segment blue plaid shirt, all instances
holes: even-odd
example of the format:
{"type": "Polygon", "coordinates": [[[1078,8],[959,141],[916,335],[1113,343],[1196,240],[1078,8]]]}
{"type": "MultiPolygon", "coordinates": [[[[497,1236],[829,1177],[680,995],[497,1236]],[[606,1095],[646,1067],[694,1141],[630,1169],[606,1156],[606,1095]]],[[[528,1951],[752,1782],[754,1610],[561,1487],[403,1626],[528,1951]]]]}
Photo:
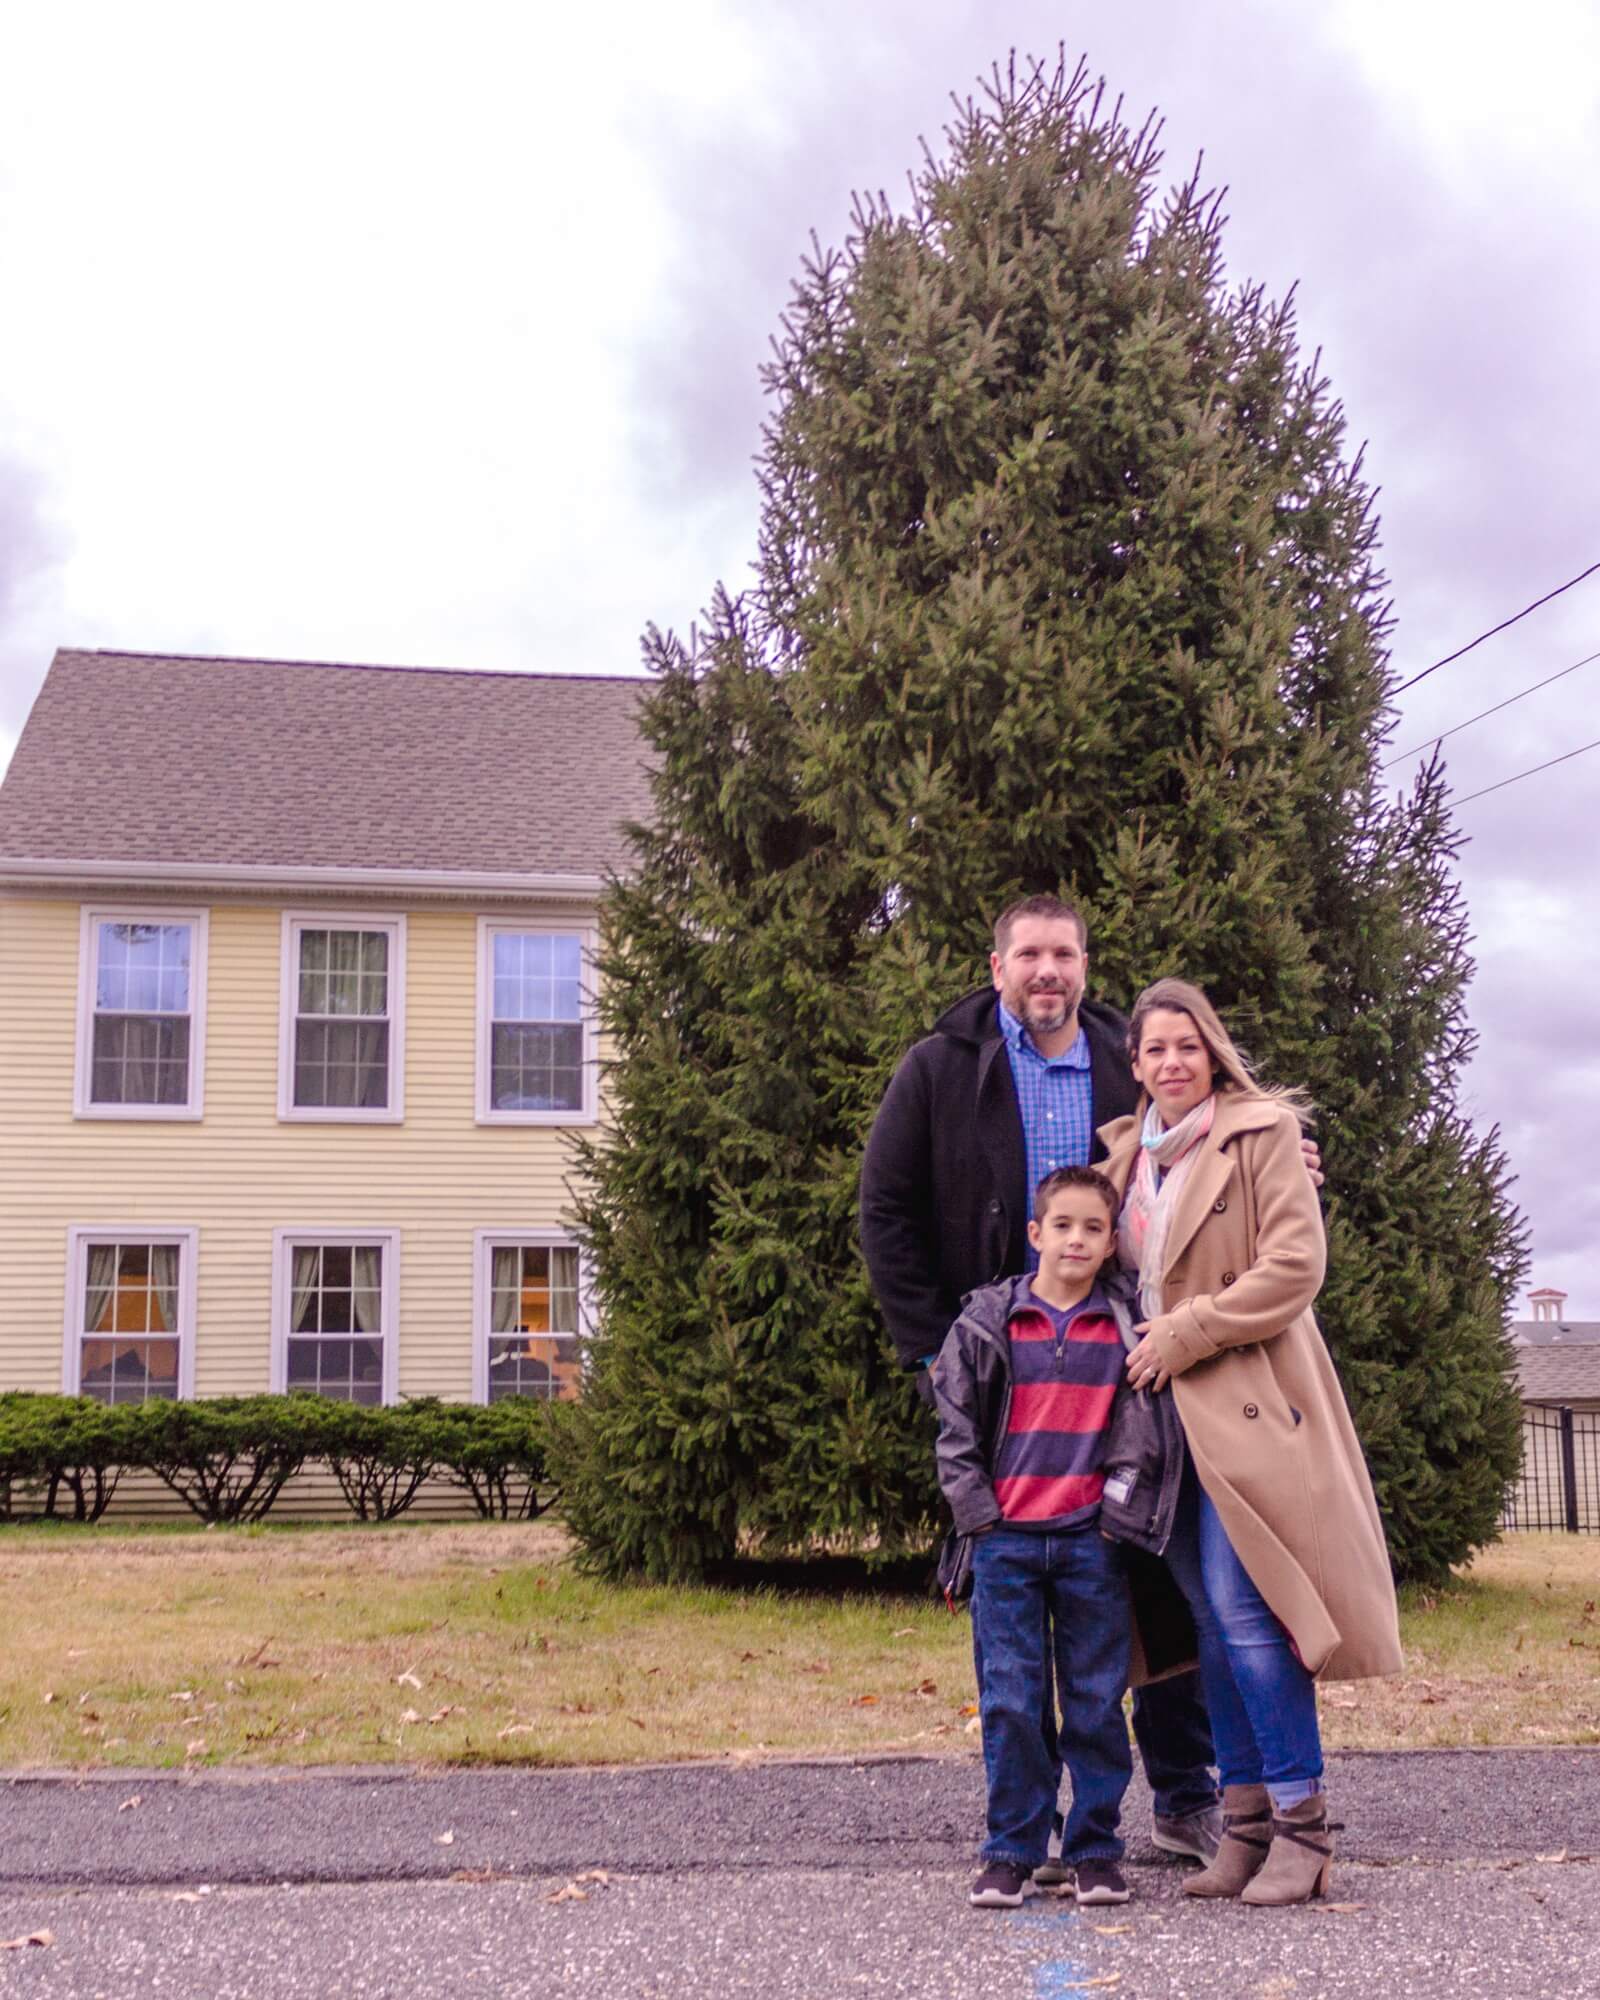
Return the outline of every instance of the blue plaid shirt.
{"type": "MultiPolygon", "coordinates": [[[[1039,1051],[1023,1023],[1001,1002],[997,1003],[998,1020],[1006,1044],[1020,1109],[1027,1157],[1027,1197],[1030,1216],[1034,1191],[1045,1176],[1057,1167],[1088,1164],[1093,1138],[1092,1090],[1089,1040],[1081,1026],[1074,1044],[1061,1056],[1047,1060],[1039,1051]]],[[[1037,1269],[1037,1253],[1029,1247],[1027,1270],[1037,1269]]]]}

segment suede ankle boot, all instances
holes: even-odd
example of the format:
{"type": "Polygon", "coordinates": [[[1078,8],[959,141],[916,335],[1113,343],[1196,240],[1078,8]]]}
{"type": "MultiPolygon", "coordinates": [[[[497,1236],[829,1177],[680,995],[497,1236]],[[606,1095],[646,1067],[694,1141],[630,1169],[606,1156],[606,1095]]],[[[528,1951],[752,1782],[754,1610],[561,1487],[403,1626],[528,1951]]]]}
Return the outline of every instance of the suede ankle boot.
{"type": "Polygon", "coordinates": [[[1268,1859],[1272,1830],[1272,1815],[1269,1796],[1263,1784],[1224,1787],[1222,1798],[1224,1833],[1218,1852],[1207,1867],[1183,1881],[1183,1894],[1196,1897],[1237,1898],[1268,1859]]]}
{"type": "Polygon", "coordinates": [[[1333,1843],[1323,1795],[1317,1794],[1272,1816],[1273,1842],[1266,1863],[1243,1890],[1242,1900],[1251,1904],[1275,1906],[1304,1902],[1325,1895],[1330,1878],[1333,1843]]]}

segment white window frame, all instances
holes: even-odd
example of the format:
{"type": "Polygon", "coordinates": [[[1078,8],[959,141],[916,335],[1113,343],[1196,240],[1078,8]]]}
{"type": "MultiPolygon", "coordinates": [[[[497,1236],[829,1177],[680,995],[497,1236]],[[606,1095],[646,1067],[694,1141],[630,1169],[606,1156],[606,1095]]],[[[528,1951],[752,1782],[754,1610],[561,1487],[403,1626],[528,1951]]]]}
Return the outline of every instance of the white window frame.
{"type": "Polygon", "coordinates": [[[285,910],[281,920],[278,1115],[279,1122],[346,1123],[402,1123],[404,1118],[406,951],[406,919],[403,913],[285,910]],[[326,1106],[303,1107],[294,1105],[295,1030],[298,1014],[300,932],[308,929],[387,932],[390,939],[388,976],[389,1068],[389,1103],[381,1108],[326,1106]]]}
{"type": "Polygon", "coordinates": [[[273,1230],[271,1306],[270,1389],[275,1394],[287,1394],[287,1348],[291,1332],[289,1320],[293,1291],[293,1253],[297,1247],[312,1247],[377,1245],[383,1251],[381,1293],[383,1316],[381,1402],[388,1406],[398,1401],[400,1232],[398,1228],[330,1228],[326,1224],[307,1227],[280,1227],[273,1230]]]}
{"type": "Polygon", "coordinates": [[[121,904],[83,904],[80,913],[80,943],[73,1111],[77,1119],[196,1121],[203,1117],[208,929],[209,910],[121,904]],[[92,1099],[93,1030],[98,979],[98,931],[101,923],[187,924],[192,930],[188,1010],[190,1025],[188,1092],[182,1105],[96,1103],[92,1099]]]}
{"type": "Polygon", "coordinates": [[[599,938],[592,922],[534,916],[519,919],[497,914],[478,919],[476,1062],[476,1122],[481,1125],[576,1127],[595,1123],[598,1116],[597,1068],[598,1044],[592,968],[599,938]],[[493,999],[493,939],[499,935],[576,935],[580,941],[581,1105],[575,1109],[497,1111],[491,1104],[493,999]]]}
{"type": "Polygon", "coordinates": [[[576,1250],[578,1263],[578,1324],[575,1337],[581,1342],[589,1338],[594,1324],[588,1256],[571,1230],[509,1227],[477,1229],[474,1233],[473,1283],[473,1342],[472,1401],[483,1405],[489,1402],[489,1342],[492,1335],[492,1280],[493,1254],[496,1249],[533,1247],[576,1250]]]}
{"type": "Polygon", "coordinates": [[[89,1337],[82,1326],[87,1275],[87,1253],[92,1246],[120,1244],[176,1245],[180,1252],[178,1295],[178,1399],[192,1400],[195,1393],[195,1344],[199,1228],[144,1223],[72,1225],[67,1232],[66,1287],[62,1381],[64,1395],[81,1395],[82,1341],[89,1337]]]}

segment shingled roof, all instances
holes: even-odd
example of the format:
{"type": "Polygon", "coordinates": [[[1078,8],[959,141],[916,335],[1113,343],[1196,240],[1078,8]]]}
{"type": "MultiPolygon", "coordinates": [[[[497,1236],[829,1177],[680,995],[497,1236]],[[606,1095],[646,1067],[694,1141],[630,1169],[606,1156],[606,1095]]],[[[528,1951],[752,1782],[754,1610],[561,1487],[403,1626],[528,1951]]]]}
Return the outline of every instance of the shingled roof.
{"type": "Polygon", "coordinates": [[[1514,1352],[1522,1401],[1553,1404],[1600,1401],[1600,1342],[1583,1342],[1563,1346],[1520,1347],[1514,1352]]]}
{"type": "Polygon", "coordinates": [[[0,863],[46,862],[589,877],[628,862],[621,822],[648,817],[650,800],[637,717],[641,679],[439,670],[62,650],[57,653],[0,786],[0,863]]]}

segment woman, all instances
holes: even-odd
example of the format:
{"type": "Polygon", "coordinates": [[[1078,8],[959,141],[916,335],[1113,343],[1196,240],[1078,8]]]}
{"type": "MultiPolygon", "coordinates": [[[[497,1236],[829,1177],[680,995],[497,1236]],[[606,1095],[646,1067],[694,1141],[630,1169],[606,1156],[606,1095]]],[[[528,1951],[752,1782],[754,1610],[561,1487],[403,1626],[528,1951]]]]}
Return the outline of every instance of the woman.
{"type": "Polygon", "coordinates": [[[1162,979],[1139,996],[1130,1025],[1130,1056],[1143,1093],[1142,1114],[1104,1126],[1105,1172],[1123,1194],[1121,1257],[1139,1277],[1143,1336],[1126,1361],[1135,1388],[1173,1389],[1189,1457],[1166,1559],[1193,1612],[1224,1793],[1225,1837],[1214,1862],[1185,1884],[1186,1893],[1273,1904],[1303,1901],[1327,1890],[1332,1847],[1324,1801],[1314,1682],[1399,1672],[1401,1663],[1392,1575],[1369,1477],[1335,1372],[1310,1309],[1326,1270],[1322,1214],[1300,1150],[1301,1109],[1293,1094],[1259,1085],[1204,994],[1186,981],[1162,979]]]}

